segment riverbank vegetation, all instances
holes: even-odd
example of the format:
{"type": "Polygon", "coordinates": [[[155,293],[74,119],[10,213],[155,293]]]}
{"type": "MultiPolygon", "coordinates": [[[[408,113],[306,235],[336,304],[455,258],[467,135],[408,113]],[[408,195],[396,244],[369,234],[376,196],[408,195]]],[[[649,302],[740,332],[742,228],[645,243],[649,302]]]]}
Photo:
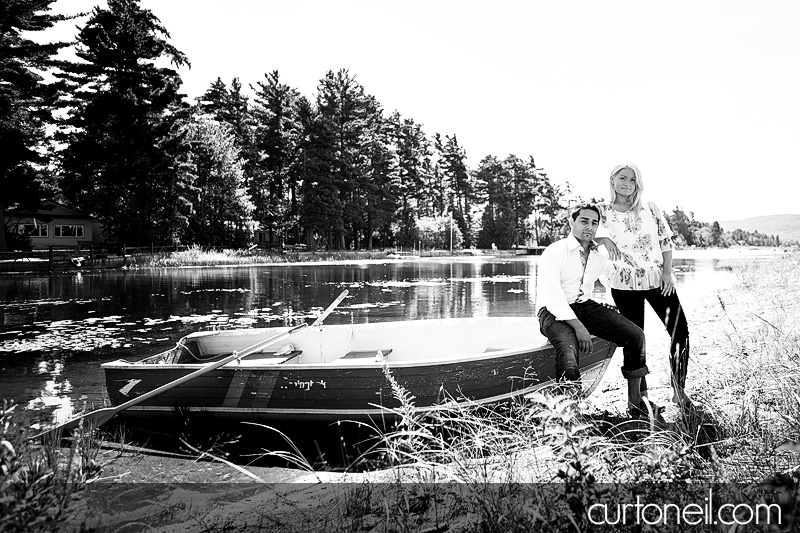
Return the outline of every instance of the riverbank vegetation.
{"type": "Polygon", "coordinates": [[[60,435],[52,436],[41,443],[30,441],[31,430],[19,425],[14,417],[16,405],[4,399],[0,409],[0,531],[11,533],[54,532],[65,530],[65,523],[74,517],[76,501],[88,484],[97,479],[102,469],[98,457],[99,447],[92,437],[94,430],[88,427],[82,427],[73,434],[68,447],[62,448],[59,444],[60,435]]]}
{"type": "MultiPolygon", "coordinates": [[[[254,242],[271,245],[304,244],[311,249],[363,249],[424,246],[428,229],[445,227],[455,246],[508,249],[519,244],[545,245],[565,234],[568,207],[583,200],[567,181],[556,181],[532,155],[484,155],[475,169],[467,166],[467,153],[456,134],[427,133],[413,118],[386,111],[349,70],[329,71],[320,79],[316,95],[309,97],[282,82],[278,71],[268,71],[251,86],[255,98],[248,98],[238,77],[227,84],[218,78],[196,102],[185,102],[177,69],[191,60],[169,43],[169,34],[152,11],[142,8],[137,0],[115,0],[93,11],[74,43],[37,44],[26,37],[32,32],[43,32],[64,18],[48,14],[52,0],[37,3],[9,0],[7,37],[0,42],[2,88],[4,145],[16,148],[0,151],[0,218],[6,229],[0,232],[0,252],[6,250],[6,231],[15,246],[25,246],[36,224],[31,218],[42,199],[55,199],[102,222],[107,241],[137,246],[177,244],[245,248],[254,242]],[[71,46],[81,61],[56,60],[57,52],[71,46]],[[54,82],[44,81],[39,71],[52,75],[54,82]]],[[[748,239],[727,235],[719,225],[696,222],[690,212],[662,207],[686,245],[719,246],[748,239]]],[[[781,244],[771,235],[769,245],[781,244]]]]}
{"type": "Polygon", "coordinates": [[[128,268],[188,267],[195,266],[240,266],[266,264],[299,263],[331,262],[338,261],[359,261],[383,259],[387,259],[387,252],[375,251],[299,251],[273,252],[261,250],[208,250],[196,245],[186,250],[156,254],[148,254],[132,255],[128,262],[128,268]]]}

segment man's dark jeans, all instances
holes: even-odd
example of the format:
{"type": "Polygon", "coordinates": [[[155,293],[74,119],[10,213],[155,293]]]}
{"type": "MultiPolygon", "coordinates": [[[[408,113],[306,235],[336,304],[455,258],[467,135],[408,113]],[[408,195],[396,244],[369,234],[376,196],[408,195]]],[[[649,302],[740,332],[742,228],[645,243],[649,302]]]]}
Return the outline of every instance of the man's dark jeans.
{"type": "MultiPolygon", "coordinates": [[[[626,379],[645,376],[649,371],[646,365],[645,337],[642,329],[616,311],[591,300],[570,305],[577,318],[586,328],[590,334],[612,342],[623,348],[623,359],[622,374],[626,379]]],[[[566,322],[557,320],[546,308],[542,308],[539,313],[540,330],[548,339],[556,350],[555,368],[557,380],[562,381],[566,380],[575,381],[580,380],[578,343],[574,329],[566,322]]]]}

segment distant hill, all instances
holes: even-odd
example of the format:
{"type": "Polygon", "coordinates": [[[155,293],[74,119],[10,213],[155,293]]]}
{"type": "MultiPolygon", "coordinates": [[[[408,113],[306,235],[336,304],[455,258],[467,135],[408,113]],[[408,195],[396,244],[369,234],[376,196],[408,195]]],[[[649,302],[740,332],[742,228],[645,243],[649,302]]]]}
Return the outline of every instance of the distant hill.
{"type": "Polygon", "coordinates": [[[732,231],[738,229],[750,232],[758,231],[760,233],[770,235],[778,235],[782,241],[800,241],[800,215],[796,214],[783,214],[781,215],[771,215],[755,217],[740,220],[726,221],[720,221],[719,224],[724,231],[732,231]]]}

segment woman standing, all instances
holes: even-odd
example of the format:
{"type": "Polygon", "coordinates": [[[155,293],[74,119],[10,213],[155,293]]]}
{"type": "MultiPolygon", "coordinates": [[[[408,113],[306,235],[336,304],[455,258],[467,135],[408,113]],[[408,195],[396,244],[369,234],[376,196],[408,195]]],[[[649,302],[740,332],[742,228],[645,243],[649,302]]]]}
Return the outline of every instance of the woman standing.
{"type": "MultiPolygon", "coordinates": [[[[613,272],[609,281],[612,298],[621,314],[644,330],[645,300],[665,324],[671,339],[670,352],[671,379],[674,392],[673,401],[679,404],[692,404],[685,391],[689,352],[689,336],[687,320],[675,288],[675,279],[672,272],[673,233],[660,210],[651,202],[642,202],[642,194],[644,189],[640,172],[636,165],[627,164],[614,167],[610,177],[610,200],[599,205],[602,224],[608,237],[598,237],[595,241],[606,246],[613,261],[613,272]]],[[[647,383],[644,377],[641,382],[642,397],[647,395],[647,383]]]]}

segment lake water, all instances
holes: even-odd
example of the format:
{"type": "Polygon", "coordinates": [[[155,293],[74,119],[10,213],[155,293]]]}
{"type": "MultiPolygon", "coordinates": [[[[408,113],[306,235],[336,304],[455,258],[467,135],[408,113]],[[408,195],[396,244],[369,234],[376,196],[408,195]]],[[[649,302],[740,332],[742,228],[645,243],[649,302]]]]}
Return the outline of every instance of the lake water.
{"type": "MultiPolygon", "coordinates": [[[[399,261],[346,264],[101,271],[54,275],[0,275],[0,399],[15,400],[27,414],[63,422],[87,407],[98,407],[104,404],[103,378],[98,364],[117,358],[138,359],[171,347],[182,336],[198,329],[268,327],[296,324],[315,316],[346,287],[350,296],[326,319],[326,324],[461,317],[533,315],[535,305],[537,256],[399,261]]],[[[743,258],[698,257],[674,260],[679,292],[687,307],[704,293],[733,283],[732,267],[736,262],[762,257],[756,254],[743,258]]]]}

